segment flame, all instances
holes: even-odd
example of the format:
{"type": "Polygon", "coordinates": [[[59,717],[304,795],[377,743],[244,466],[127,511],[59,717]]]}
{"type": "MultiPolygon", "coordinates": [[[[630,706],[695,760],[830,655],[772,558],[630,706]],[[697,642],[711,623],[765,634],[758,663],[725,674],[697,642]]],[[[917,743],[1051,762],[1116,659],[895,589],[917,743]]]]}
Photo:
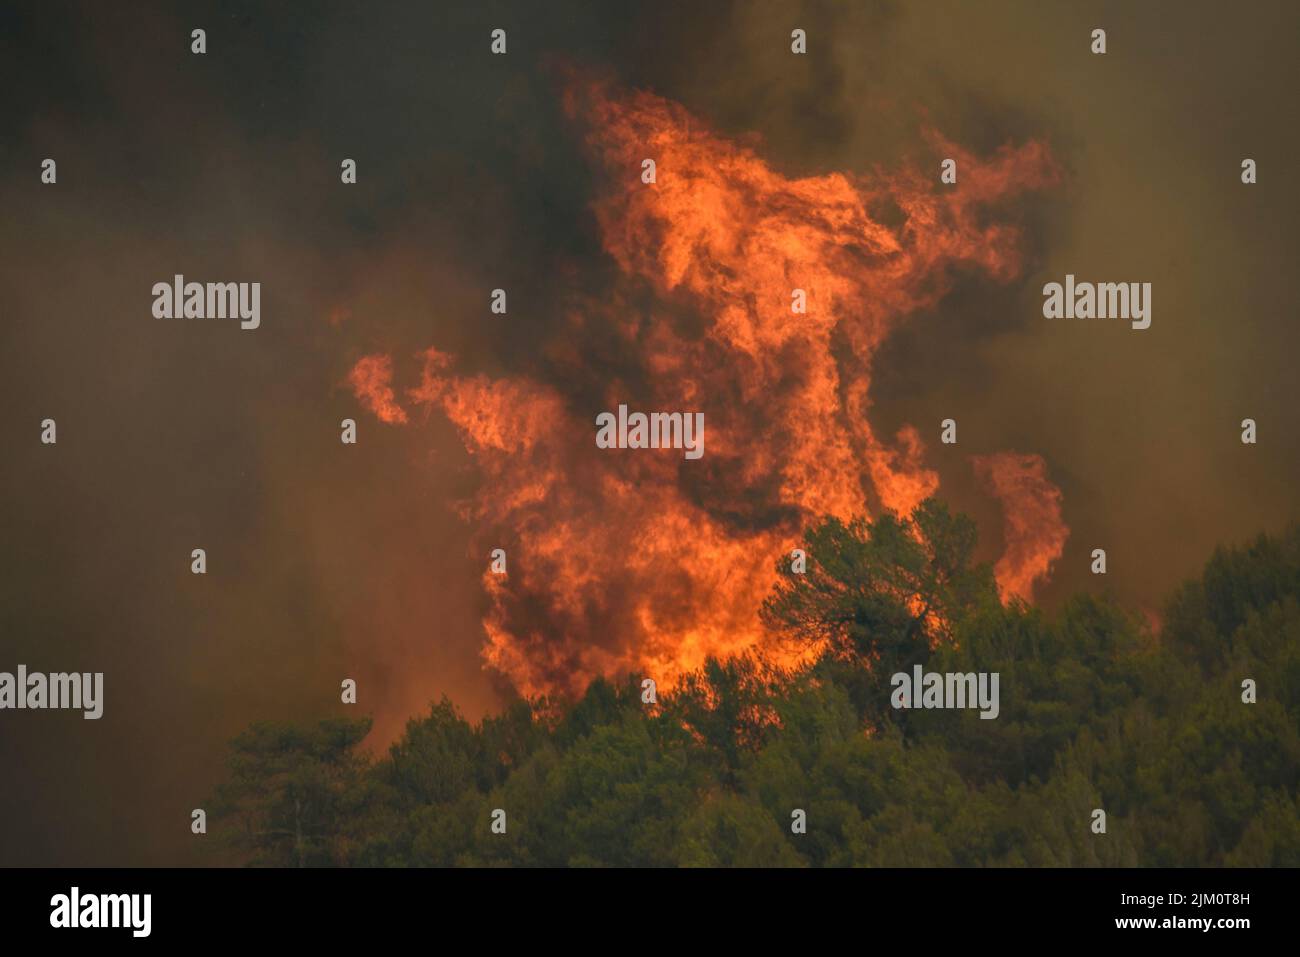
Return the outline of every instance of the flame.
{"type": "MultiPolygon", "coordinates": [[[[950,266],[963,263],[1004,282],[1019,274],[1018,230],[989,216],[987,204],[1055,181],[1056,170],[1043,144],[1008,147],[985,160],[929,134],[963,170],[959,191],[914,170],[860,177],[838,172],[792,180],[774,169],[751,148],[714,134],[679,105],[647,92],[627,92],[570,71],[563,99],[601,178],[593,208],[604,250],[622,273],[613,302],[574,300],[564,337],[541,351],[566,374],[540,379],[458,374],[455,358],[435,348],[424,351],[420,383],[405,393],[408,403],[438,410],[451,422],[483,475],[481,490],[463,511],[489,547],[507,548],[509,574],[486,573],[485,660],[526,694],[580,692],[593,677],[631,672],[652,677],[665,689],[713,655],[725,657],[761,645],[778,666],[798,663],[807,653],[773,647],[756,614],[775,581],[775,562],[795,546],[806,523],[827,513],[845,519],[884,508],[906,514],[939,487],[919,432],[907,425],[889,442],[868,423],[874,353],[899,321],[945,296],[950,266]],[[595,415],[626,402],[636,410],[705,412],[705,456],[691,462],[678,450],[601,450],[594,445],[595,415]],[[656,161],[656,183],[640,180],[645,158],[656,161]],[[893,227],[872,211],[888,207],[902,213],[893,227]],[[791,310],[796,288],[806,292],[806,313],[791,310]],[[659,306],[644,306],[645,289],[659,306]]],[[[349,379],[360,402],[386,423],[409,421],[391,386],[392,360],[376,354],[357,361],[349,379]]],[[[1059,508],[1026,511],[999,569],[1012,593],[1022,595],[1045,570],[1026,558],[1034,518],[1060,520],[1059,508]]],[[[1051,487],[1040,469],[1035,482],[995,491],[1042,496],[1051,487]]]]}
{"type": "Polygon", "coordinates": [[[1029,601],[1035,581],[1048,577],[1053,564],[1062,554],[1069,531],[1061,517],[1061,492],[1046,476],[1046,462],[1039,455],[1004,452],[971,458],[976,472],[1002,504],[1004,512],[1004,555],[993,568],[1004,600],[1014,596],[1029,601]]]}
{"type": "Polygon", "coordinates": [[[361,403],[382,421],[391,424],[404,424],[407,420],[405,411],[397,405],[391,384],[392,376],[392,360],[389,356],[377,355],[362,358],[352,369],[349,376],[349,382],[361,403]]]}

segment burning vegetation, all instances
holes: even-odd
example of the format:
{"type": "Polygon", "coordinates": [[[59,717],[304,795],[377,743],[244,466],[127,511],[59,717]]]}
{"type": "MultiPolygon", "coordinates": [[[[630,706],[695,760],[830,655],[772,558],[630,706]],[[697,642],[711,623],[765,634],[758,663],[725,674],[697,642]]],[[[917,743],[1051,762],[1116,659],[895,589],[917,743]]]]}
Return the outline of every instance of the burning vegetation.
{"type": "MultiPolygon", "coordinates": [[[[481,475],[480,491],[464,510],[487,550],[502,546],[511,557],[507,576],[487,571],[484,659],[525,695],[580,694],[595,677],[645,673],[667,688],[706,662],[760,648],[780,664],[798,664],[808,652],[780,649],[760,619],[760,608],[778,580],[777,566],[812,523],[828,516],[844,522],[889,511],[906,518],[940,486],[919,431],[911,425],[884,437],[871,425],[873,368],[879,347],[900,323],[943,300],[955,267],[1007,283],[1021,272],[1021,233],[997,215],[999,201],[1053,184],[1058,174],[1046,145],[1034,141],[979,158],[931,133],[932,142],[963,169],[960,190],[910,170],[788,178],[752,148],[717,134],[675,102],[569,72],[562,100],[594,168],[593,212],[602,247],[618,268],[621,287],[603,301],[575,297],[564,328],[569,341],[593,350],[570,361],[571,375],[550,380],[462,373],[452,355],[427,347],[419,382],[397,389],[390,355],[365,355],[349,377],[357,399],[382,422],[416,428],[421,406],[450,420],[481,475]],[[598,414],[630,401],[639,408],[698,410],[708,422],[708,454],[697,460],[660,450],[601,449],[594,439],[598,414]],[[653,183],[639,175],[646,157],[656,161],[653,183]]],[[[1028,598],[1061,553],[1067,533],[1057,491],[1038,455],[1001,452],[972,463],[1004,508],[1006,552],[995,569],[1003,596],[1028,598]]]]}

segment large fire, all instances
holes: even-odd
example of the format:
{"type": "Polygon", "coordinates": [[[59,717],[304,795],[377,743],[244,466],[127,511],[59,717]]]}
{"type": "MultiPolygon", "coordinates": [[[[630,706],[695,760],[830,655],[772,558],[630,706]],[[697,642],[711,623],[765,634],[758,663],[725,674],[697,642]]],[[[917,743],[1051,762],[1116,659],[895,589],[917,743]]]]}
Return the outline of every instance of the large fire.
{"type": "MultiPolygon", "coordinates": [[[[621,270],[618,303],[576,301],[567,318],[566,337],[549,351],[570,374],[551,381],[458,374],[455,358],[433,347],[422,353],[422,379],[398,398],[389,355],[366,356],[350,372],[356,397],[383,422],[404,426],[421,405],[449,418],[481,472],[481,489],[465,511],[487,549],[506,549],[508,574],[483,574],[490,600],[483,657],[526,694],[579,692],[597,675],[647,674],[665,688],[709,657],[760,647],[778,655],[756,614],[775,581],[775,563],[795,546],[806,523],[826,513],[846,518],[887,508],[906,514],[939,486],[919,431],[909,426],[891,438],[877,435],[869,422],[873,357],[896,324],[945,296],[950,266],[964,263],[1006,282],[1020,271],[1018,231],[988,215],[990,202],[1053,182],[1056,172],[1046,147],[1035,142],[982,159],[935,135],[936,155],[958,160],[961,187],[940,186],[931,170],[790,179],[770,167],[752,148],[716,135],[682,107],[650,93],[621,91],[601,81],[572,77],[564,101],[600,176],[593,207],[604,249],[621,270]],[[624,403],[643,409],[703,411],[708,454],[694,462],[671,450],[601,450],[594,443],[596,415],[624,403]],[[656,182],[642,182],[642,160],[655,160],[656,182]],[[796,288],[806,294],[806,313],[791,309],[796,288]]],[[[1027,597],[1061,552],[1066,533],[1057,492],[1038,456],[1004,453],[975,462],[1005,508],[1007,552],[995,569],[1004,594],[1027,597]]]]}

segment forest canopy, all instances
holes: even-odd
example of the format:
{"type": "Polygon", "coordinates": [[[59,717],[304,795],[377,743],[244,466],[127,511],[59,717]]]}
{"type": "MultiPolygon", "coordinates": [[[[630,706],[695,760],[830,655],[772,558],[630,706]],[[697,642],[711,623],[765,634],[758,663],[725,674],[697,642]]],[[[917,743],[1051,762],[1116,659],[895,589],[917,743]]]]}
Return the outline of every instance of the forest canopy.
{"type": "Polygon", "coordinates": [[[638,675],[593,682],[577,701],[515,700],[500,713],[470,724],[444,696],[378,759],[361,750],[369,719],[331,718],[310,726],[258,723],[233,740],[230,773],[213,801],[215,830],[251,865],[301,866],[1299,866],[1300,857],[1300,526],[1213,554],[1199,579],[1185,583],[1166,601],[1159,630],[1108,599],[1079,595],[1051,614],[1020,602],[1001,603],[989,567],[973,563],[975,525],[931,499],[907,519],[824,520],[805,534],[806,573],[779,566],[781,581],[762,611],[774,641],[806,644],[816,655],[807,667],[787,672],[756,655],[708,664],[648,705],[638,675]],[[890,706],[890,676],[918,665],[935,672],[997,672],[1002,697],[997,720],[982,720],[975,710],[906,710],[890,706]]]}

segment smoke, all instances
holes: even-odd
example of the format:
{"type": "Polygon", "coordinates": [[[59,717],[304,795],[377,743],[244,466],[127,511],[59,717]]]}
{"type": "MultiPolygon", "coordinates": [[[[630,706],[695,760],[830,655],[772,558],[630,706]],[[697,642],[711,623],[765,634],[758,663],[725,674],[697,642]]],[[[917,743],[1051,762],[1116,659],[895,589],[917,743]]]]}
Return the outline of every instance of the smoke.
{"type": "Polygon", "coordinates": [[[444,692],[475,719],[502,704],[483,652],[519,687],[572,687],[607,669],[671,670],[711,651],[760,644],[751,609],[813,511],[904,509],[932,489],[977,520],[992,562],[1012,553],[1006,508],[969,459],[1006,450],[1041,455],[1071,535],[1033,598],[1050,604],[1077,589],[1111,589],[1124,604],[1154,606],[1221,542],[1242,541],[1297,516],[1293,357],[1300,348],[1291,314],[1296,180],[1279,167],[1300,134],[1262,91],[1295,88],[1297,5],[1279,0],[1227,19],[1216,4],[1116,5],[1105,14],[1112,52],[1088,53],[1092,15],[1064,4],[696,2],[312,5],[48,3],[0,9],[3,236],[0,526],[8,543],[0,646],[9,665],[106,672],[104,720],[62,722],[26,712],[0,736],[0,767],[28,770],[0,795],[0,861],[31,865],[208,861],[185,824],[221,775],[227,741],[254,720],[374,714],[379,747],[444,692]],[[1152,281],[1162,310],[1145,333],[1041,321],[1038,289],[1063,275],[1152,281]],[[200,280],[262,280],[264,322],[255,332],[151,319],[149,288],[179,272],[200,280]],[[698,408],[706,413],[706,456],[594,449],[594,416],[620,399],[641,410],[698,408]],[[554,412],[523,451],[501,451],[472,413],[505,389],[554,412]],[[699,170],[701,187],[722,203],[719,231],[641,190],[640,160],[657,156],[661,200],[686,198],[680,171],[696,152],[733,165],[699,170]],[[617,69],[618,80],[572,87],[573,117],[538,64],[550,53],[617,69]],[[808,220],[805,248],[765,245],[761,224],[808,220]],[[946,139],[962,147],[956,191],[936,182],[946,139]],[[348,375],[362,356],[378,356],[371,393],[360,400],[348,375]],[[633,135],[618,139],[580,111],[604,104],[633,135]],[[996,197],[996,166],[1044,183],[996,197]],[[429,347],[455,358],[429,369],[433,401],[418,401],[429,347]],[[671,160],[634,138],[687,111],[663,130],[671,160]],[[1235,426],[1247,415],[1260,422],[1260,444],[1243,448],[1235,426]],[[509,288],[509,316],[488,313],[488,290],[509,288]],[[509,29],[510,55],[489,54],[489,31],[509,29]],[[961,421],[958,446],[936,442],[945,417],[961,421]],[[1236,179],[1242,157],[1261,162],[1257,186],[1236,179]],[[493,547],[509,552],[506,577],[486,574],[493,547]],[[188,574],[193,547],[208,549],[209,575],[188,574]],[[341,678],[358,680],[359,705],[338,703],[341,678]],[[1108,575],[1088,574],[1092,547],[1107,548],[1108,575]],[[44,417],[58,419],[58,446],[36,441],[44,417]],[[342,418],[358,418],[358,445],[338,442],[342,418]],[[792,27],[808,30],[808,56],[789,53],[792,27]],[[1068,175],[1049,185],[1041,142],[1068,175]],[[790,314],[790,289],[809,290],[809,312],[790,314]],[[42,158],[58,159],[58,185],[39,182],[42,158]],[[208,29],[208,54],[189,53],[195,26],[208,29]],[[339,182],[342,159],[357,160],[357,184],[339,182]]]}

